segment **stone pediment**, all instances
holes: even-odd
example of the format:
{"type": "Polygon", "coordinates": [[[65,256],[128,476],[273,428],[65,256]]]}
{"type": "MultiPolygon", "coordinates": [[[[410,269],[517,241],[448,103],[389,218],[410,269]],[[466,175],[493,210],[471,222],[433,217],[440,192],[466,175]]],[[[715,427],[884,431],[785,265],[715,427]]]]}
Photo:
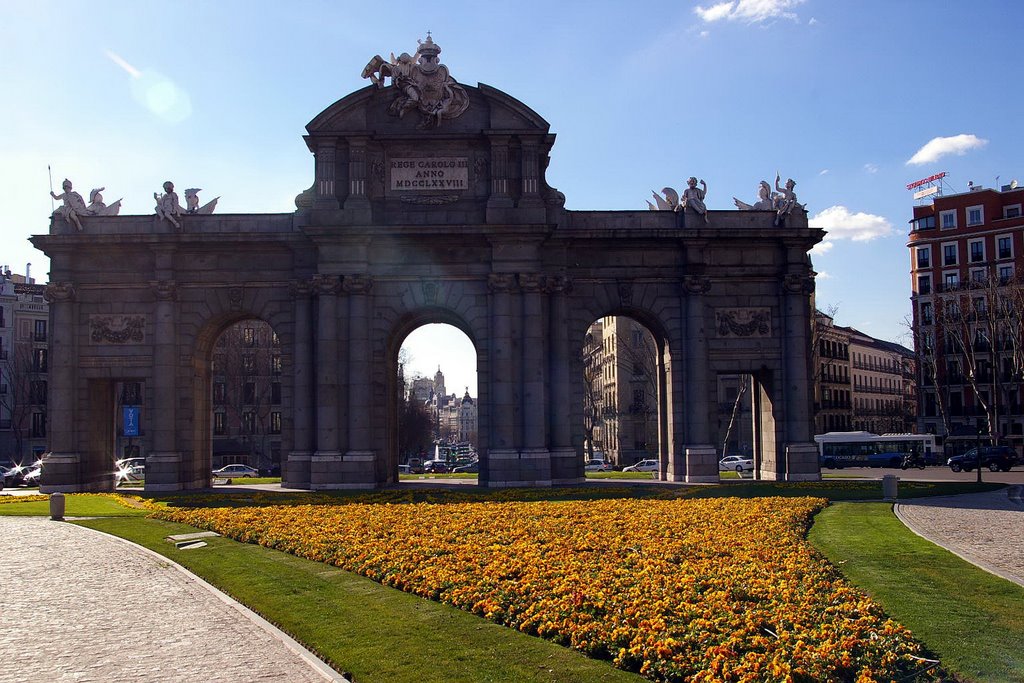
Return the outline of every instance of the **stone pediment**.
{"type": "Polygon", "coordinates": [[[311,120],[305,127],[310,136],[366,134],[432,136],[442,138],[454,135],[479,135],[487,131],[546,135],[550,128],[549,123],[527,105],[497,88],[482,83],[475,87],[462,85],[471,102],[463,115],[455,119],[444,121],[443,125],[424,131],[418,127],[418,118],[412,115],[400,117],[388,113],[395,96],[392,87],[367,86],[336,101],[311,120]]]}

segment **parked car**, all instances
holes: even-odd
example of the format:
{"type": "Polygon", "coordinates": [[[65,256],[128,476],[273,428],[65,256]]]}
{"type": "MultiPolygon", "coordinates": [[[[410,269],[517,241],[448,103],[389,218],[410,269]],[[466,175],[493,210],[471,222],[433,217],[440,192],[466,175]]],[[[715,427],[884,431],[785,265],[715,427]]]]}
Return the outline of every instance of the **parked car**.
{"type": "Polygon", "coordinates": [[[644,459],[631,466],[624,467],[622,471],[625,472],[653,472],[658,470],[658,461],[653,459],[644,459]]]}
{"type": "Polygon", "coordinates": [[[745,471],[752,471],[754,468],[753,459],[748,457],[733,455],[722,458],[719,462],[719,471],[734,471],[742,474],[745,471]]]}
{"type": "Polygon", "coordinates": [[[600,471],[598,472],[612,471],[613,469],[612,465],[601,459],[593,459],[586,461],[584,471],[600,471]]]}
{"type": "Polygon", "coordinates": [[[400,475],[403,474],[413,474],[412,467],[409,465],[400,464],[398,467],[398,471],[400,475]]]}
{"type": "MultiPolygon", "coordinates": [[[[1008,471],[1019,462],[1015,450],[1008,446],[981,447],[981,465],[988,468],[992,471],[1008,471]]],[[[978,463],[978,449],[974,448],[960,455],[948,458],[947,464],[953,472],[965,471],[970,472],[978,463]]]]}
{"type": "Polygon", "coordinates": [[[431,473],[448,473],[450,469],[446,461],[440,460],[430,460],[424,463],[424,472],[431,473]]]}
{"type": "Polygon", "coordinates": [[[8,487],[16,487],[24,485],[24,477],[29,468],[24,467],[19,464],[12,464],[5,467],[0,467],[0,478],[2,478],[2,485],[8,487]]]}
{"type": "Polygon", "coordinates": [[[213,475],[218,478],[254,478],[259,477],[259,473],[257,469],[243,464],[232,464],[213,471],[213,475]]]}
{"type": "Polygon", "coordinates": [[[452,473],[479,473],[479,465],[478,461],[457,466],[451,469],[452,473]]]}
{"type": "Polygon", "coordinates": [[[22,479],[23,485],[29,487],[37,487],[40,485],[41,475],[41,466],[36,466],[28,470],[27,470],[22,479]]]}

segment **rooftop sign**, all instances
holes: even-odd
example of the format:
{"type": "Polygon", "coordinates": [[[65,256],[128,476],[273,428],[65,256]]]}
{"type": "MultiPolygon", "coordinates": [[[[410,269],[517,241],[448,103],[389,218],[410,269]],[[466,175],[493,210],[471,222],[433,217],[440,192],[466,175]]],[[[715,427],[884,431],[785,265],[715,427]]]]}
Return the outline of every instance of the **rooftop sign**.
{"type": "Polygon", "coordinates": [[[906,186],[907,191],[913,189],[934,181],[940,180],[946,176],[947,172],[941,172],[928,177],[911,183],[906,186]]]}

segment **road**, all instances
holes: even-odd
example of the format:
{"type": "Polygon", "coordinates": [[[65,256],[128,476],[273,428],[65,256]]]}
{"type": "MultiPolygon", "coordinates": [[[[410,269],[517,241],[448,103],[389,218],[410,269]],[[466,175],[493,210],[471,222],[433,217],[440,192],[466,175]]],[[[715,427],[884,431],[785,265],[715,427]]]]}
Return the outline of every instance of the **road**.
{"type": "MultiPolygon", "coordinates": [[[[916,469],[902,470],[898,468],[860,468],[822,469],[823,479],[850,478],[881,479],[884,475],[895,474],[902,480],[968,482],[977,482],[977,471],[953,473],[947,466],[928,466],[924,470],[916,469]]],[[[986,468],[982,470],[982,481],[991,483],[1012,484],[1024,484],[1024,467],[1018,466],[1008,472],[991,472],[986,468]]]]}

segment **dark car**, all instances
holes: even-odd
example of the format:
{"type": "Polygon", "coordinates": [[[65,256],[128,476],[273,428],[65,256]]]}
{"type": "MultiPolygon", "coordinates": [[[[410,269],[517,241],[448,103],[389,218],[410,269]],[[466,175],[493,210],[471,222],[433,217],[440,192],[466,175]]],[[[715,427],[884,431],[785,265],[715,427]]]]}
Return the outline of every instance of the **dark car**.
{"type": "MultiPolygon", "coordinates": [[[[981,465],[988,468],[992,471],[1009,471],[1017,462],[1017,455],[1013,448],[1008,446],[981,447],[981,465]]],[[[965,471],[970,472],[978,465],[978,449],[972,449],[960,455],[951,457],[946,462],[953,472],[965,471]]]]}
{"type": "Polygon", "coordinates": [[[429,473],[448,473],[450,469],[446,461],[440,460],[431,460],[424,463],[424,472],[429,473]]]}
{"type": "Polygon", "coordinates": [[[30,468],[15,464],[0,467],[0,476],[3,486],[14,488],[24,485],[24,478],[30,468]]]}

